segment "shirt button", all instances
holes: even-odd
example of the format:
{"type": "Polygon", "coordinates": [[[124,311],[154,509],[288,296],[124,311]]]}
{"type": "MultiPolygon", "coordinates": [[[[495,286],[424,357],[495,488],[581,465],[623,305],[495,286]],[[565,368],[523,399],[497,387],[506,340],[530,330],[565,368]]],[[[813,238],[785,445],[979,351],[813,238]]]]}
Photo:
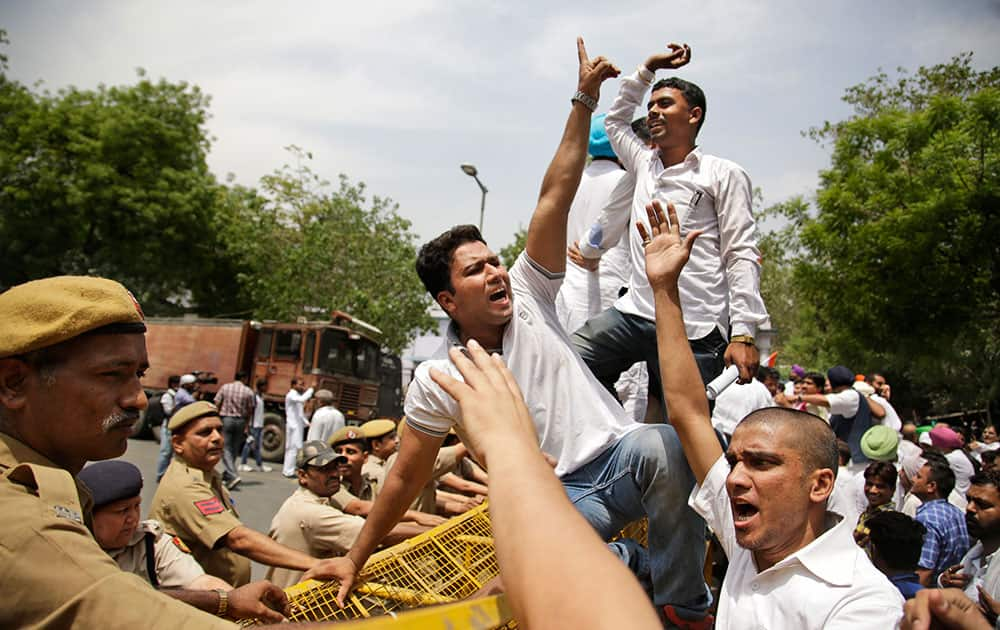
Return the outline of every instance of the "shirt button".
{"type": "Polygon", "coordinates": [[[759,589],[759,584],[755,582],[754,581],[751,585],[751,587],[752,591],[757,592],[759,589]]]}

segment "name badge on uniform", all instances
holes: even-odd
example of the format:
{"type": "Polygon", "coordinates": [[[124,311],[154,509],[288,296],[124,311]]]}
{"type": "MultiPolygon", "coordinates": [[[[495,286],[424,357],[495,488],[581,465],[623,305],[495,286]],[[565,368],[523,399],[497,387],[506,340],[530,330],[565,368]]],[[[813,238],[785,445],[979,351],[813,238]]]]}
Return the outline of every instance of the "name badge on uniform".
{"type": "Polygon", "coordinates": [[[59,505],[54,505],[53,509],[57,517],[69,519],[79,523],[84,523],[81,515],[78,511],[59,505]]]}

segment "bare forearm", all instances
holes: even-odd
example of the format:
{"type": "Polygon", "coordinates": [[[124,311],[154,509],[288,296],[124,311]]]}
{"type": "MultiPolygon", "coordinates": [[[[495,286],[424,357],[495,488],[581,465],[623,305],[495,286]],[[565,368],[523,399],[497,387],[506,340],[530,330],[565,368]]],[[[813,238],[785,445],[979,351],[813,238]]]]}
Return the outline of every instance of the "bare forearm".
{"type": "Polygon", "coordinates": [[[246,527],[238,527],[228,533],[225,544],[233,551],[262,564],[304,571],[313,567],[317,563],[316,559],[304,553],[282,545],[269,537],[261,533],[246,527]]]}
{"type": "Polygon", "coordinates": [[[412,523],[402,522],[396,525],[382,540],[382,544],[387,545],[394,545],[426,531],[431,528],[412,523]]]}
{"type": "MultiPolygon", "coordinates": [[[[203,611],[214,614],[219,610],[220,594],[214,590],[171,589],[161,589],[160,592],[189,605],[203,611]]],[[[224,589],[228,592],[232,587],[224,589]]]]}
{"type": "Polygon", "coordinates": [[[358,568],[362,567],[375,549],[398,523],[419,491],[422,484],[404,480],[395,466],[387,475],[384,487],[373,504],[358,539],[347,555],[358,568]]]}
{"type": "Polygon", "coordinates": [[[517,617],[527,628],[598,628],[605,627],[656,628],[657,622],[648,600],[624,565],[614,557],[588,524],[570,504],[560,483],[533,444],[513,442],[494,449],[504,456],[490,455],[489,460],[493,482],[490,486],[490,509],[497,553],[502,575],[517,617]],[[573,584],[574,598],[565,598],[565,584],[573,584]],[[600,580],[579,578],[589,576],[600,576],[600,580]],[[615,607],[606,606],[607,600],[616,602],[615,607]],[[546,514],[545,519],[539,520],[538,514],[546,514]]]}
{"type": "Polygon", "coordinates": [[[830,403],[826,396],[822,394],[805,394],[792,399],[794,400],[798,399],[800,402],[830,408],[830,403]]]}
{"type": "Polygon", "coordinates": [[[678,289],[674,286],[654,289],[657,341],[659,352],[659,363],[664,396],[672,424],[677,432],[696,480],[701,483],[722,451],[711,425],[707,399],[703,383],[691,350],[684,325],[678,289]]]}
{"type": "Polygon", "coordinates": [[[483,495],[487,494],[487,488],[483,485],[466,480],[453,473],[449,473],[439,478],[439,483],[461,493],[467,493],[483,495]]]}
{"type": "Polygon", "coordinates": [[[588,109],[578,102],[574,102],[558,149],[544,176],[538,204],[530,222],[526,245],[527,255],[548,271],[557,273],[565,270],[566,225],[569,209],[580,182],[586,158],[590,113],[588,109]]]}

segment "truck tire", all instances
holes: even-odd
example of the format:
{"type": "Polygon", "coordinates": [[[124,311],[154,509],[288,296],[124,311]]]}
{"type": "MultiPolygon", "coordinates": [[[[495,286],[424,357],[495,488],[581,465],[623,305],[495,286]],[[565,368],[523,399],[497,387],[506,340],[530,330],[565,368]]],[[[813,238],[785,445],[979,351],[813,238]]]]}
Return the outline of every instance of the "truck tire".
{"type": "Polygon", "coordinates": [[[285,420],[283,416],[273,412],[267,412],[264,416],[264,422],[261,439],[261,454],[263,459],[273,462],[282,462],[284,458],[285,440],[285,420]]]}

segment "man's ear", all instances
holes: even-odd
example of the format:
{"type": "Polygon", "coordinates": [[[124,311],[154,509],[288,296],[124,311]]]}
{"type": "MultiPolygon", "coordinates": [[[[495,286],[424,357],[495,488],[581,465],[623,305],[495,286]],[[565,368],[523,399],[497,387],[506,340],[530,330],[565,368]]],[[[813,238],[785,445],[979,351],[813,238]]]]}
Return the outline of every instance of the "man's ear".
{"type": "Polygon", "coordinates": [[[455,301],[453,292],[446,290],[442,290],[434,297],[443,310],[450,316],[452,316],[457,306],[455,301]]]}
{"type": "Polygon", "coordinates": [[[689,123],[696,125],[702,121],[703,115],[703,110],[700,106],[696,106],[689,109],[689,123]]]}
{"type": "Polygon", "coordinates": [[[832,494],[835,483],[835,476],[833,470],[827,468],[823,468],[814,471],[810,476],[810,500],[814,503],[821,503],[827,501],[832,494]]]}
{"type": "Polygon", "coordinates": [[[20,409],[27,403],[26,386],[31,368],[22,360],[18,358],[2,358],[0,362],[0,404],[9,409],[20,409]]]}
{"type": "Polygon", "coordinates": [[[171,446],[174,454],[181,455],[182,453],[182,445],[184,438],[184,432],[182,431],[179,433],[175,432],[171,434],[171,446]]]}

